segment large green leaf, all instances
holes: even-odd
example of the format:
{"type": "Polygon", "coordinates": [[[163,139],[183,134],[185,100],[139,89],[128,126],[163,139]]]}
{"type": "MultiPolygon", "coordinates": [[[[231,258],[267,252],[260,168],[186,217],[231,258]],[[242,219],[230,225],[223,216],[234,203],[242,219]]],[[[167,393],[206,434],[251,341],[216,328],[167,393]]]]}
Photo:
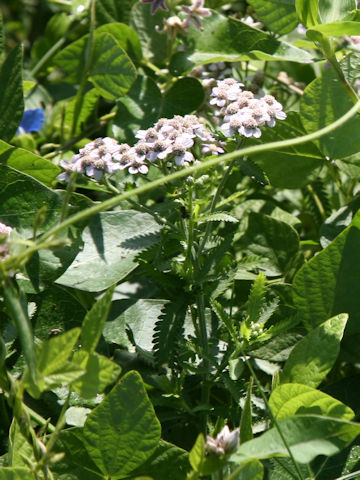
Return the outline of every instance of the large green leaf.
{"type": "Polygon", "coordinates": [[[87,71],[83,68],[87,64],[89,35],[84,36],[69,45],[54,57],[54,63],[66,73],[67,80],[71,82],[78,82],[82,80],[84,76],[88,76],[100,94],[106,98],[112,100],[118,98],[128,91],[136,77],[136,69],[128,56],[118,43],[115,37],[108,33],[101,32],[96,31],[94,37],[93,53],[87,71]]]}
{"type": "Polygon", "coordinates": [[[203,87],[197,79],[188,77],[177,80],[165,94],[163,100],[160,111],[160,116],[170,118],[177,114],[178,115],[183,115],[191,113],[198,109],[202,105],[205,96],[203,87]]]}
{"type": "MultiPolygon", "coordinates": [[[[288,418],[279,421],[278,425],[288,445],[295,460],[300,463],[308,463],[319,455],[323,455],[330,456],[336,454],[346,446],[360,434],[360,424],[357,424],[333,418],[314,415],[300,415],[288,418]]],[[[231,456],[229,460],[236,463],[244,461],[248,459],[263,459],[280,456],[289,456],[288,452],[280,435],[276,428],[272,428],[259,437],[249,441],[240,446],[236,453],[231,456]]]]}
{"type": "Polygon", "coordinates": [[[32,235],[34,223],[41,208],[42,210],[42,222],[38,227],[38,233],[53,226],[58,222],[62,206],[62,201],[59,195],[41,183],[31,177],[0,163],[0,221],[14,227],[23,235],[28,237],[32,235]]]}
{"type": "Polygon", "coordinates": [[[50,186],[60,172],[60,168],[50,161],[43,158],[29,151],[19,148],[14,147],[0,140],[0,162],[32,177],[49,186],[50,186]]]}
{"type": "Polygon", "coordinates": [[[318,25],[311,28],[306,34],[311,38],[312,32],[319,32],[326,36],[333,36],[356,35],[360,35],[360,23],[355,21],[344,21],[342,22],[338,22],[323,24],[318,25]]]}
{"type": "Polygon", "coordinates": [[[107,212],[93,217],[88,227],[84,230],[82,238],[84,243],[84,248],[78,255],[67,271],[58,279],[57,283],[88,291],[99,291],[104,290],[122,279],[138,265],[135,258],[140,252],[150,247],[159,240],[158,233],[162,227],[148,214],[130,210],[126,211],[107,212]]]}
{"type": "Polygon", "coordinates": [[[291,226],[284,222],[275,219],[269,216],[258,213],[252,212],[249,216],[248,228],[245,235],[240,239],[244,249],[251,254],[261,257],[266,264],[265,275],[279,275],[287,271],[299,248],[299,241],[297,233],[291,226]]]}
{"type": "Polygon", "coordinates": [[[325,0],[318,0],[319,8],[319,14],[322,24],[334,22],[338,22],[344,18],[353,10],[357,8],[356,4],[356,0],[343,0],[339,1],[325,0]]]}
{"type": "Polygon", "coordinates": [[[163,307],[167,300],[151,299],[139,299],[133,304],[126,308],[129,302],[126,300],[122,300],[113,302],[111,313],[108,322],[105,323],[103,333],[106,341],[116,343],[123,346],[131,347],[131,343],[128,339],[126,332],[126,328],[130,328],[132,333],[133,338],[136,344],[142,349],[151,351],[153,347],[152,340],[157,322],[162,313],[163,307]]]}
{"type": "Polygon", "coordinates": [[[235,18],[223,16],[213,11],[211,16],[204,18],[202,31],[193,29],[187,37],[188,44],[194,51],[190,54],[178,55],[176,62],[178,71],[190,70],[196,65],[204,64],[218,61],[265,60],[269,61],[280,60],[286,60],[300,62],[308,62],[312,59],[310,54],[289,44],[276,40],[268,34],[257,29],[251,27],[235,18]]]}
{"type": "Polygon", "coordinates": [[[125,24],[121,23],[108,23],[105,25],[103,25],[97,28],[96,33],[107,33],[112,35],[120,46],[129,56],[133,61],[140,61],[142,57],[141,45],[139,39],[138,34],[131,28],[125,24]]]}
{"type": "Polygon", "coordinates": [[[159,444],[154,452],[148,460],[131,474],[135,476],[148,475],[157,480],[169,480],[170,478],[173,480],[182,480],[186,478],[186,474],[190,468],[188,452],[176,446],[162,440],[160,440],[159,444]]]}
{"type": "Polygon", "coordinates": [[[285,383],[277,387],[272,393],[269,400],[269,405],[272,412],[278,420],[291,417],[297,414],[317,414],[341,419],[351,421],[354,417],[354,412],[348,407],[334,398],[320,391],[303,384],[293,383],[285,383]]]}
{"type": "MultiPolygon", "coordinates": [[[[330,124],[343,115],[353,106],[352,100],[347,94],[342,84],[331,68],[324,72],[322,76],[316,79],[307,86],[301,99],[300,106],[301,116],[304,127],[309,133],[322,128],[330,124]]],[[[357,153],[360,149],[360,139],[357,133],[360,128],[360,117],[357,115],[351,119],[342,126],[331,133],[322,137],[316,142],[324,155],[328,156],[332,159],[345,157],[357,153]]]]}
{"type": "Polygon", "coordinates": [[[293,283],[294,301],[299,317],[309,329],[313,328],[333,316],[342,312],[349,314],[349,321],[346,331],[347,335],[360,332],[360,271],[354,265],[360,265],[360,214],[357,212],[350,226],[337,236],[333,242],[309,261],[297,272],[293,283]]]}
{"type": "MultiPolygon", "coordinates": [[[[318,174],[318,170],[324,163],[323,156],[314,143],[307,143],[281,150],[272,150],[253,155],[251,157],[261,169],[265,171],[271,184],[275,187],[284,188],[300,188],[310,182],[318,174]]],[[[294,112],[290,112],[287,119],[277,123],[276,128],[264,128],[261,139],[261,143],[266,143],[279,140],[285,140],[298,137],[306,134],[300,120],[300,116],[294,112]]]]}
{"type": "Polygon", "coordinates": [[[164,18],[166,18],[166,14],[162,9],[158,9],[155,14],[151,15],[151,6],[138,2],[136,2],[131,10],[131,15],[130,26],[137,32],[141,44],[144,57],[151,59],[152,62],[156,64],[162,64],[166,61],[168,54],[168,46],[164,36],[160,32],[164,25],[164,18]]]}
{"type": "Polygon", "coordinates": [[[301,383],[316,388],[326,376],[333,366],[336,360],[340,350],[340,344],[346,324],[348,318],[348,314],[339,314],[316,327],[295,346],[288,359],[280,376],[281,383],[301,383]]]}
{"type": "Polygon", "coordinates": [[[139,374],[135,372],[129,372],[114,388],[101,404],[92,411],[88,417],[84,427],[84,436],[86,448],[92,459],[105,476],[117,477],[124,476],[142,465],[154,452],[160,439],[160,425],[156,417],[151,403],[146,394],[144,385],[139,374]]]}
{"type": "Polygon", "coordinates": [[[137,0],[122,0],[120,3],[116,0],[97,0],[95,4],[96,12],[96,22],[103,24],[108,24],[114,22],[123,22],[127,23],[130,15],[131,7],[137,0]]]}
{"type": "Polygon", "coordinates": [[[1,67],[0,72],[0,138],[5,141],[9,141],[14,135],[22,119],[24,107],[22,84],[22,46],[20,44],[12,50],[1,67]]]}
{"type": "Polygon", "coordinates": [[[0,472],[0,480],[33,480],[33,476],[31,472],[28,468],[19,468],[5,467],[1,467],[0,472]]]}
{"type": "Polygon", "coordinates": [[[90,72],[90,79],[96,88],[105,99],[114,100],[125,94],[130,88],[136,77],[136,70],[130,59],[117,42],[113,36],[107,33],[96,33],[95,38],[95,43],[93,56],[93,60],[90,72]]]}
{"type": "Polygon", "coordinates": [[[295,0],[249,0],[248,2],[254,9],[263,23],[272,31],[280,35],[283,35],[292,31],[296,27],[299,22],[295,7],[295,0]]]}

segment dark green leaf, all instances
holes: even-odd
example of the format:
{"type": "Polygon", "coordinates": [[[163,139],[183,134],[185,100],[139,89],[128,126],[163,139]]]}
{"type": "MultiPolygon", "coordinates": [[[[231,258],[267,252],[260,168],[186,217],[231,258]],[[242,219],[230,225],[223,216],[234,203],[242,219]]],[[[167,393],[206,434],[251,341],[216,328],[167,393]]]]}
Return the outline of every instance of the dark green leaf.
{"type": "Polygon", "coordinates": [[[114,22],[122,22],[127,23],[130,16],[131,8],[134,3],[136,3],[136,0],[122,0],[120,3],[116,0],[97,0],[95,4],[96,12],[96,22],[103,24],[108,24],[114,22]]]}
{"type": "Polygon", "coordinates": [[[1,467],[0,472],[0,480],[33,480],[33,476],[30,470],[26,468],[1,467]]]}
{"type": "Polygon", "coordinates": [[[87,419],[84,429],[84,437],[86,444],[86,449],[95,463],[104,475],[116,477],[124,476],[142,465],[154,452],[160,439],[160,425],[155,415],[152,405],[147,396],[143,383],[139,374],[135,372],[129,372],[114,388],[101,404],[93,410],[87,419]]]}
{"type": "Polygon", "coordinates": [[[133,61],[140,61],[142,57],[141,45],[138,36],[136,32],[128,26],[124,24],[120,23],[108,23],[99,27],[96,31],[98,33],[107,33],[112,35],[120,46],[129,56],[133,61]]]}
{"type": "Polygon", "coordinates": [[[154,221],[153,217],[148,214],[129,210],[130,211],[107,212],[93,217],[89,225],[83,232],[84,249],[78,255],[68,270],[58,279],[57,283],[88,291],[99,291],[104,290],[123,278],[138,266],[135,258],[140,252],[150,247],[159,240],[158,236],[161,226],[154,221]]]}
{"type": "Polygon", "coordinates": [[[0,72],[0,138],[5,141],[9,141],[14,135],[21,122],[24,109],[24,105],[22,85],[22,46],[20,44],[12,50],[1,67],[0,72]]]}
{"type": "Polygon", "coordinates": [[[240,426],[240,440],[241,444],[247,442],[253,438],[252,422],[252,413],[251,402],[252,390],[253,380],[251,376],[249,385],[245,402],[242,410],[240,426]]]}
{"type": "Polygon", "coordinates": [[[172,86],[165,94],[160,112],[160,117],[165,117],[170,118],[177,114],[178,115],[183,115],[191,113],[198,109],[202,105],[205,96],[203,87],[197,79],[188,77],[189,78],[182,78],[176,81],[172,86]]]}

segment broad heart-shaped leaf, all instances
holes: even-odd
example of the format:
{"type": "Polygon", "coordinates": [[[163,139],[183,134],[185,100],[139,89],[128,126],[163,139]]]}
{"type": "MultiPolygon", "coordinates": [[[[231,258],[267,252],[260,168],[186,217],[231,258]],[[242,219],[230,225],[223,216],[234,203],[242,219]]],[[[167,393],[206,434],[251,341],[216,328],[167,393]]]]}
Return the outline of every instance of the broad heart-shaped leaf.
{"type": "Polygon", "coordinates": [[[160,117],[160,110],[162,99],[162,95],[160,90],[154,81],[150,77],[138,76],[128,93],[117,101],[117,111],[111,127],[112,135],[122,141],[132,144],[136,142],[135,134],[141,129],[146,129],[152,126],[160,117]]]}
{"type": "Polygon", "coordinates": [[[0,72],[0,140],[8,141],[13,137],[22,119],[24,107],[22,84],[22,47],[20,44],[12,50],[1,67],[0,72]]]}
{"type": "Polygon", "coordinates": [[[92,307],[90,311],[87,313],[83,322],[80,339],[81,348],[88,353],[90,353],[94,351],[98,343],[102,333],[104,323],[106,322],[110,309],[114,287],[110,287],[103,297],[98,300],[92,307]]]}
{"type": "Polygon", "coordinates": [[[284,222],[275,219],[269,216],[253,212],[249,214],[248,228],[245,234],[241,239],[241,243],[245,251],[259,256],[266,260],[267,267],[265,271],[265,275],[274,276],[279,275],[287,271],[291,262],[298,251],[299,245],[299,241],[297,233],[291,226],[284,222]]]}
{"type": "Polygon", "coordinates": [[[252,6],[262,22],[268,27],[268,29],[280,35],[283,35],[292,31],[296,27],[299,22],[295,7],[295,0],[249,0],[248,3],[252,6]]]}
{"type": "Polygon", "coordinates": [[[33,476],[31,472],[28,468],[5,467],[1,467],[0,470],[0,480],[33,480],[33,476]]]}
{"type": "Polygon", "coordinates": [[[348,314],[339,314],[323,323],[315,328],[296,344],[284,366],[283,371],[280,376],[280,380],[282,384],[289,383],[301,383],[316,388],[321,382],[334,365],[340,350],[340,344],[346,324],[348,318],[348,314]]]}
{"type": "Polygon", "coordinates": [[[137,372],[131,371],[123,377],[101,404],[92,411],[88,417],[84,427],[84,437],[87,451],[98,468],[106,475],[113,477],[124,476],[142,465],[154,452],[160,439],[160,426],[151,403],[147,396],[144,385],[140,376],[137,372]]]}
{"type": "Polygon", "coordinates": [[[140,467],[133,472],[132,473],[133,476],[148,475],[152,478],[159,480],[184,480],[188,471],[190,470],[189,456],[188,452],[176,446],[162,440],[161,439],[156,449],[149,459],[140,467]]]}
{"type": "Polygon", "coordinates": [[[319,15],[318,6],[319,0],[295,0],[295,4],[297,13],[300,20],[303,25],[308,28],[319,23],[320,22],[319,15]]]}
{"type": "Polygon", "coordinates": [[[156,324],[162,314],[163,306],[169,301],[158,299],[138,299],[135,303],[131,302],[130,307],[128,300],[113,301],[109,319],[104,325],[103,334],[106,341],[116,343],[125,347],[131,348],[132,346],[127,336],[126,331],[126,327],[131,328],[132,336],[137,346],[144,350],[151,351],[153,347],[152,340],[155,330],[156,324]]]}
{"type": "Polygon", "coordinates": [[[355,216],[350,226],[337,236],[333,242],[304,265],[297,273],[294,279],[293,286],[294,304],[297,309],[299,317],[308,329],[311,329],[333,316],[342,312],[349,313],[349,319],[345,335],[360,333],[360,271],[354,265],[360,265],[360,213],[358,212],[355,216]]]}
{"type": "Polygon", "coordinates": [[[133,61],[140,61],[142,57],[142,53],[141,46],[138,35],[134,30],[127,25],[123,23],[108,23],[105,25],[103,25],[97,28],[97,33],[107,33],[112,35],[120,46],[129,56],[133,61]]]}
{"type": "Polygon", "coordinates": [[[144,57],[151,59],[152,62],[156,64],[164,64],[168,56],[168,46],[166,41],[164,41],[164,34],[158,33],[164,28],[164,18],[166,18],[166,14],[162,9],[158,9],[155,14],[151,14],[151,5],[136,2],[131,10],[130,26],[137,32],[143,51],[144,57]]]}
{"type": "Polygon", "coordinates": [[[39,156],[29,151],[12,146],[0,140],[0,163],[4,164],[30,176],[49,186],[51,185],[60,171],[59,167],[50,161],[42,158],[39,156]]]}
{"type": "MultiPolygon", "coordinates": [[[[265,171],[270,182],[274,187],[285,188],[301,188],[312,180],[318,173],[319,168],[324,164],[323,156],[314,143],[307,143],[281,150],[274,150],[254,155],[250,157],[261,169],[265,171]]],[[[274,128],[264,128],[262,134],[261,143],[265,143],[285,139],[295,138],[306,134],[302,125],[299,114],[294,112],[289,112],[287,119],[283,121],[279,121],[274,128]]]]}
{"type": "MultiPolygon", "coordinates": [[[[324,72],[322,76],[310,83],[305,90],[300,102],[301,119],[305,128],[309,133],[322,128],[330,124],[343,115],[353,106],[352,100],[347,94],[343,86],[331,68],[324,72]]],[[[360,126],[360,118],[358,114],[342,126],[331,133],[322,137],[316,142],[323,154],[330,157],[332,159],[346,157],[358,152],[360,148],[360,140],[358,133],[360,126]]]]}
{"type": "Polygon", "coordinates": [[[220,61],[261,60],[272,61],[277,60],[303,62],[309,62],[312,58],[310,54],[289,44],[276,40],[268,34],[249,26],[235,18],[223,16],[212,10],[212,15],[203,19],[203,30],[192,29],[186,38],[187,43],[194,53],[177,56],[176,62],[177,64],[176,68],[180,71],[190,70],[194,65],[198,65],[220,61]]]}
{"type": "Polygon", "coordinates": [[[114,37],[107,33],[95,33],[95,43],[91,68],[89,77],[95,87],[103,97],[110,100],[114,100],[125,94],[130,88],[136,77],[136,70],[130,59],[119,45],[114,37]]]}
{"type": "Polygon", "coordinates": [[[270,409],[277,420],[291,417],[297,414],[317,414],[341,419],[351,421],[354,417],[354,412],[348,407],[334,398],[320,391],[303,384],[293,383],[286,383],[277,387],[272,393],[269,400],[270,409]]]}
{"type": "MultiPolygon", "coordinates": [[[[328,417],[313,415],[301,415],[279,420],[278,425],[281,430],[282,434],[285,438],[295,460],[300,463],[308,463],[313,460],[316,456],[321,455],[332,456],[340,451],[359,435],[360,431],[360,424],[345,421],[328,417]]],[[[260,436],[241,445],[237,451],[230,457],[229,461],[237,463],[250,459],[263,459],[280,456],[289,456],[288,452],[280,435],[275,426],[260,436]]]]}
{"type": "Polygon", "coordinates": [[[29,237],[32,235],[34,223],[40,209],[43,209],[43,222],[39,225],[38,232],[44,231],[58,222],[62,206],[62,201],[59,195],[41,183],[31,177],[5,165],[0,164],[0,221],[17,229],[23,235],[29,237]]]}
{"type": "Polygon", "coordinates": [[[84,231],[82,237],[84,244],[84,248],[78,255],[70,267],[56,282],[60,284],[87,291],[99,291],[104,290],[122,279],[138,265],[135,258],[140,252],[150,247],[159,240],[158,233],[162,227],[148,214],[130,210],[106,212],[93,217],[89,225],[84,231]]]}
{"type": "Polygon", "coordinates": [[[136,71],[134,66],[129,57],[117,42],[115,37],[108,33],[99,32],[95,31],[94,39],[93,52],[91,63],[88,67],[88,71],[84,71],[84,64],[86,64],[88,54],[87,47],[89,40],[89,35],[85,35],[78,40],[72,43],[54,57],[54,63],[66,73],[66,80],[74,82],[79,82],[87,74],[95,87],[101,95],[108,99],[112,100],[120,97],[128,91],[136,77],[136,71]]]}

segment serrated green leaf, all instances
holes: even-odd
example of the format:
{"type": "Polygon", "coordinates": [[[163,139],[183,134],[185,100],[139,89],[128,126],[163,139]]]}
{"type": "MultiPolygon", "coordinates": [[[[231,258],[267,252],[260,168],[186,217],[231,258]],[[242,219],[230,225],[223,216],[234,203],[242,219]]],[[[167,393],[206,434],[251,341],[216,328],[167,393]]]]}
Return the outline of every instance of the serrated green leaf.
{"type": "Polygon", "coordinates": [[[104,290],[119,281],[136,268],[137,264],[135,258],[142,251],[150,247],[159,240],[158,233],[161,229],[160,225],[156,223],[151,215],[129,210],[113,212],[107,212],[93,217],[88,227],[84,229],[83,236],[84,248],[75,259],[69,269],[58,279],[57,283],[89,291],[99,291],[104,290]]]}
{"type": "Polygon", "coordinates": [[[14,135],[22,119],[24,109],[24,105],[22,85],[22,45],[20,44],[11,51],[2,65],[0,71],[0,138],[5,141],[9,141],[14,135]]]}
{"type": "Polygon", "coordinates": [[[295,0],[249,0],[248,2],[254,9],[262,22],[272,31],[280,35],[283,35],[292,31],[298,25],[298,18],[295,7],[295,0]]]}
{"type": "MultiPolygon", "coordinates": [[[[300,463],[308,463],[319,455],[331,456],[337,453],[354,440],[360,434],[360,425],[333,418],[314,415],[301,415],[280,420],[278,424],[295,460],[300,463]]],[[[248,459],[264,459],[273,457],[284,456],[288,457],[289,455],[282,438],[276,428],[272,428],[260,436],[241,445],[237,451],[231,456],[229,460],[236,463],[244,461],[248,459]]]]}
{"type": "Polygon", "coordinates": [[[318,326],[300,341],[293,349],[286,363],[280,376],[281,383],[301,383],[316,388],[321,382],[334,365],[340,350],[340,344],[346,324],[348,318],[348,314],[339,314],[318,326]]]}
{"type": "Polygon", "coordinates": [[[354,412],[348,407],[334,398],[320,391],[303,384],[293,383],[285,383],[277,387],[272,393],[269,400],[269,405],[277,420],[291,417],[298,414],[304,415],[305,413],[323,415],[329,417],[333,417],[349,421],[354,418],[354,412]]]}
{"type": "Polygon", "coordinates": [[[93,460],[104,475],[115,477],[125,476],[146,461],[154,452],[160,439],[160,425],[156,417],[151,403],[147,396],[143,383],[139,374],[135,372],[128,372],[107,396],[104,401],[90,413],[84,427],[84,438],[87,450],[93,460]]]}
{"type": "Polygon", "coordinates": [[[266,288],[266,278],[264,274],[260,273],[255,280],[252,285],[247,304],[247,321],[248,326],[259,321],[260,314],[265,300],[266,288]]]}
{"type": "Polygon", "coordinates": [[[294,302],[300,319],[310,330],[332,316],[344,312],[349,314],[349,320],[345,335],[359,333],[360,307],[360,297],[359,293],[360,273],[354,266],[360,263],[360,214],[356,213],[350,226],[341,233],[322,251],[303,266],[297,273],[293,281],[294,302]]]}
{"type": "Polygon", "coordinates": [[[228,214],[227,212],[222,212],[218,211],[211,214],[202,216],[197,218],[197,222],[200,223],[204,223],[214,221],[223,222],[221,221],[233,223],[238,223],[239,221],[238,219],[233,216],[228,214]]]}

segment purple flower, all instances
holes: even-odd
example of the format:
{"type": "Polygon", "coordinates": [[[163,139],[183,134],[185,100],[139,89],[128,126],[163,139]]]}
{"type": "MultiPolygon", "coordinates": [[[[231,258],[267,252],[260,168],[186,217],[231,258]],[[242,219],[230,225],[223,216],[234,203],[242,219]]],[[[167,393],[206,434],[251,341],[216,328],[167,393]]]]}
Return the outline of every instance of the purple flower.
{"type": "Polygon", "coordinates": [[[17,131],[18,134],[33,132],[37,132],[41,129],[44,122],[44,113],[42,109],[39,108],[31,110],[26,110],[23,115],[23,118],[17,131]]]}
{"type": "Polygon", "coordinates": [[[157,10],[157,9],[161,8],[166,11],[169,9],[166,7],[165,0],[139,0],[143,3],[152,3],[151,13],[154,14],[157,10]]]}

